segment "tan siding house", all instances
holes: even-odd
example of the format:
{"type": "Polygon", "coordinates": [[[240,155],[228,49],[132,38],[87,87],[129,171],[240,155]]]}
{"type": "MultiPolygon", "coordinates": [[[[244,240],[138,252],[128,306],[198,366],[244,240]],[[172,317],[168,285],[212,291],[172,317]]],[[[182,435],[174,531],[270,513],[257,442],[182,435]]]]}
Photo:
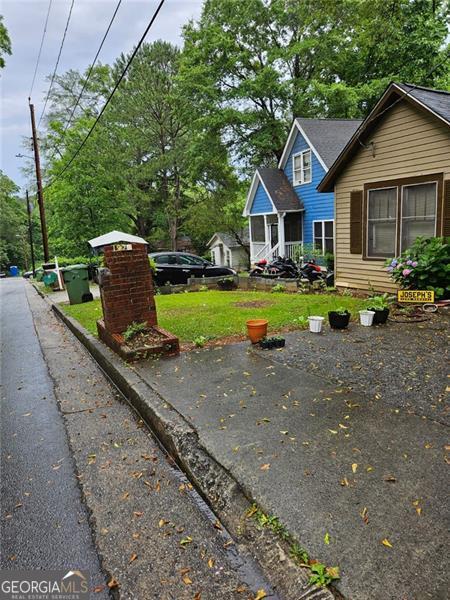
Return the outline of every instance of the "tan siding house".
{"type": "Polygon", "coordinates": [[[336,235],[335,257],[336,283],[337,287],[367,290],[373,287],[378,291],[394,291],[396,287],[386,272],[384,265],[387,258],[396,256],[406,249],[418,235],[437,236],[450,235],[450,93],[391,84],[379,102],[347,145],[318,187],[319,191],[334,191],[336,235]]]}

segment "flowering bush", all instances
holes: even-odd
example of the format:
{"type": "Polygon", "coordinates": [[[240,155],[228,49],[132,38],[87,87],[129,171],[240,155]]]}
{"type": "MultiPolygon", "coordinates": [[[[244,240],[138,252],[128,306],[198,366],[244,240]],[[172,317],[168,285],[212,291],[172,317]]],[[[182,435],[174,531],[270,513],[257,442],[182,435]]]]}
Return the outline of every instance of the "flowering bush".
{"type": "Polygon", "coordinates": [[[419,290],[423,289],[434,290],[437,298],[450,297],[450,245],[442,238],[430,238],[418,237],[412,246],[399,257],[386,262],[387,270],[394,281],[402,288],[419,290]]]}

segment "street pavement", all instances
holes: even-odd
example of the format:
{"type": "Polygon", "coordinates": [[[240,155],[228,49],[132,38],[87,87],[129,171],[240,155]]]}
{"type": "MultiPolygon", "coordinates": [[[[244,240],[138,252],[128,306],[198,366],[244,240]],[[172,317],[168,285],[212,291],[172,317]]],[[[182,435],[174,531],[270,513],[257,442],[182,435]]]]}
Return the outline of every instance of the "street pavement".
{"type": "Polygon", "coordinates": [[[444,424],[372,396],[351,392],[344,382],[334,384],[301,368],[293,368],[250,350],[248,342],[184,353],[173,359],[137,363],[133,368],[168,403],[184,416],[197,432],[201,443],[214,460],[220,463],[266,512],[276,515],[314,558],[331,566],[340,566],[342,578],[338,587],[345,597],[357,600],[443,600],[447,598],[447,561],[446,544],[448,509],[446,505],[448,430],[444,424]]]}
{"type": "MultiPolygon", "coordinates": [[[[38,296],[32,286],[27,286],[27,294],[42,349],[53,383],[59,408],[63,416],[84,499],[90,515],[90,522],[94,540],[109,582],[117,586],[121,599],[138,600],[219,600],[253,600],[261,589],[273,600],[278,598],[250,556],[241,548],[237,548],[223,526],[210,511],[183,475],[160,448],[143,423],[110,385],[96,364],[69,331],[56,318],[46,302],[38,296]]],[[[23,293],[23,287],[15,287],[20,298],[23,293]]]]}
{"type": "MultiPolygon", "coordinates": [[[[25,293],[25,281],[17,278],[0,280],[1,334],[1,543],[1,566],[5,569],[87,569],[90,573],[92,586],[105,585],[105,580],[93,542],[86,509],[82,501],[74,463],[69,446],[63,419],[56,402],[53,383],[50,377],[33,324],[32,317],[25,293]]],[[[95,598],[107,597],[106,593],[98,593],[95,598]]]]}

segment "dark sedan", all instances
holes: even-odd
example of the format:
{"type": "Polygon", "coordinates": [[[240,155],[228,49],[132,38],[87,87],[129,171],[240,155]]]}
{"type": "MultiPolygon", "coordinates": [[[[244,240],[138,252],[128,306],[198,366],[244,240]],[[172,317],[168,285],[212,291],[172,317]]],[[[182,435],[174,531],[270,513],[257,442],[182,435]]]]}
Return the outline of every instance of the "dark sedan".
{"type": "Polygon", "coordinates": [[[228,267],[214,265],[208,261],[192,254],[179,252],[156,252],[148,255],[156,262],[156,273],[154,277],[156,285],[160,286],[167,283],[174,284],[186,284],[190,277],[202,277],[231,276],[237,274],[234,270],[228,267]]]}

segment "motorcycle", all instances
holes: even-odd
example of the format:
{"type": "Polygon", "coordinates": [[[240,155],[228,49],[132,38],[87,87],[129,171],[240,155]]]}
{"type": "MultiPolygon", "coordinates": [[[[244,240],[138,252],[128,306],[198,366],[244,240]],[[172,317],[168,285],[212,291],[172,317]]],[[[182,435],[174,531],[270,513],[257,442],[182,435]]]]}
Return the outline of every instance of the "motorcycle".
{"type": "Polygon", "coordinates": [[[268,262],[265,258],[257,262],[249,274],[251,278],[256,276],[270,278],[290,278],[294,279],[299,278],[300,274],[296,265],[290,258],[277,257],[270,262],[268,262]]]}
{"type": "Polygon", "coordinates": [[[311,285],[317,281],[324,281],[328,288],[334,286],[334,273],[331,271],[322,271],[319,265],[317,265],[314,259],[310,259],[304,262],[300,268],[300,277],[303,279],[307,279],[311,285]]]}

